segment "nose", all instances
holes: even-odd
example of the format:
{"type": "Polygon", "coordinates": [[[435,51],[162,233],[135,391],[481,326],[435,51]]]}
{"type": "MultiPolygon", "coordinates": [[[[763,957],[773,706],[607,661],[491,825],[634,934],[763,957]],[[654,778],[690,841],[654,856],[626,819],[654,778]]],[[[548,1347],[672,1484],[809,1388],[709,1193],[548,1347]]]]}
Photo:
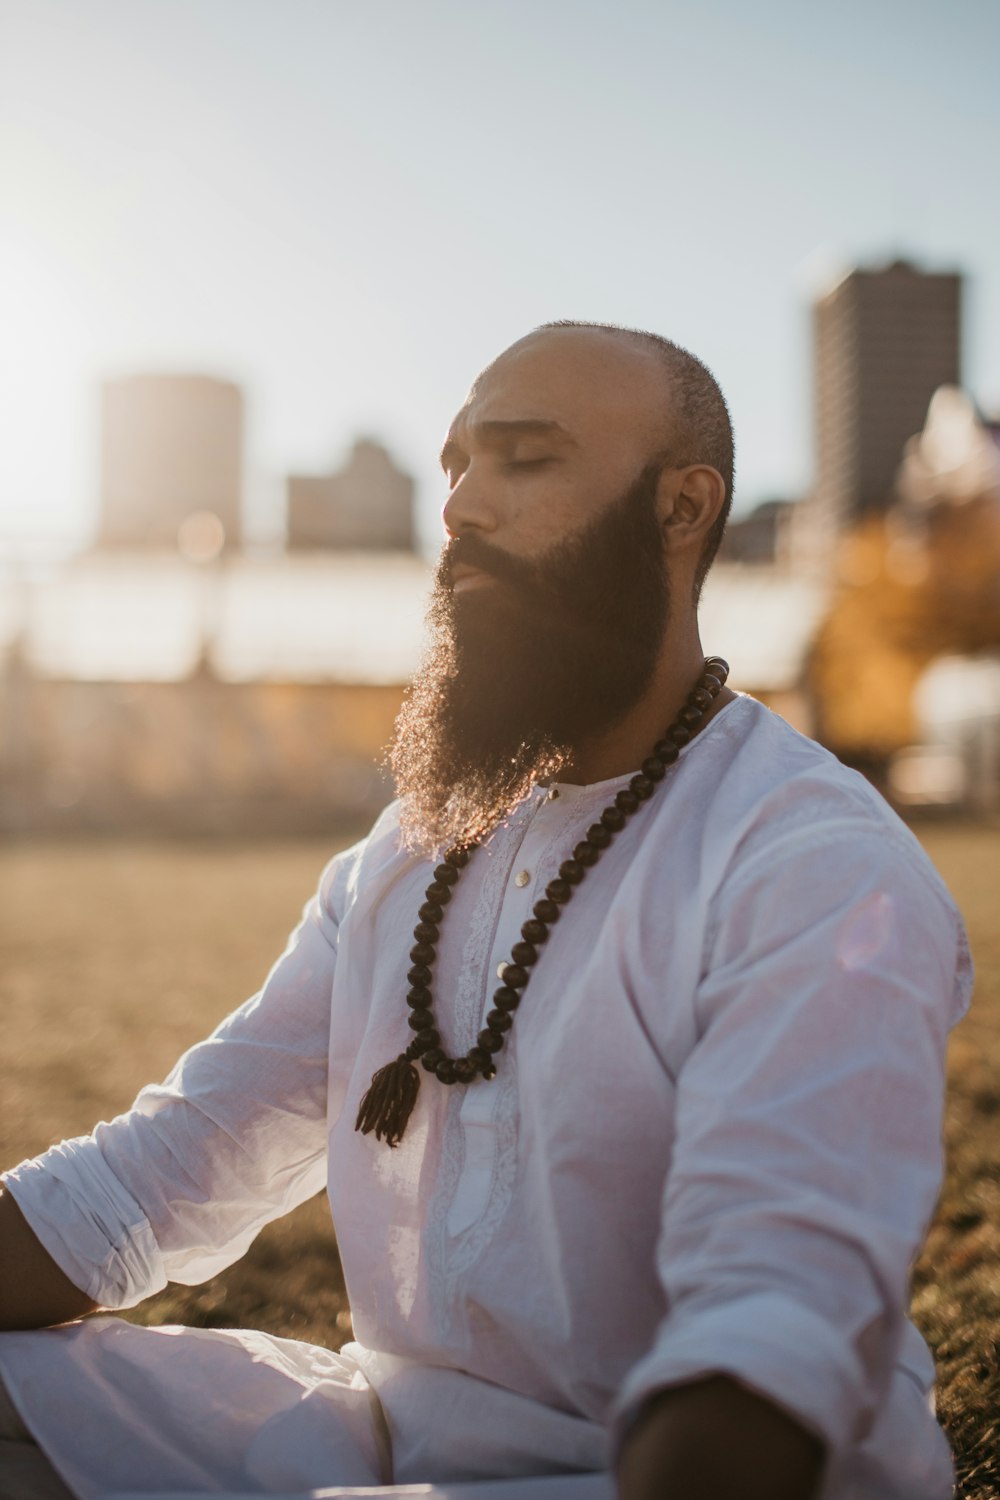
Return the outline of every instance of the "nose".
{"type": "Polygon", "coordinates": [[[450,492],[444,505],[442,515],[445,529],[450,538],[472,531],[491,532],[497,529],[497,514],[488,492],[489,487],[482,472],[477,470],[474,461],[462,474],[450,492]]]}

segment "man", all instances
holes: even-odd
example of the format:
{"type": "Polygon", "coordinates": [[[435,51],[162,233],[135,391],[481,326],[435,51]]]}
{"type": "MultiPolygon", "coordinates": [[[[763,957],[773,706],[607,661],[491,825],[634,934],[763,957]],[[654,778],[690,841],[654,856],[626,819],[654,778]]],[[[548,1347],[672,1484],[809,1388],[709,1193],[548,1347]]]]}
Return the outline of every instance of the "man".
{"type": "Polygon", "coordinates": [[[479,377],[447,436],[446,544],[431,610],[431,648],[399,721],[392,759],[401,796],[361,845],[334,860],[265,988],[121,1118],[12,1171],[0,1209],[0,1316],[8,1328],[38,1328],[136,1302],[170,1280],[197,1283],[240,1255],[262,1224],[327,1184],[358,1338],[339,1355],[246,1332],[141,1329],[107,1318],[0,1336],[0,1371],[10,1396],[8,1463],[49,1460],[75,1494],[180,1492],[283,1493],[324,1486],[436,1484],[441,1495],[808,1500],[945,1500],[951,1481],[949,1453],[931,1412],[932,1361],[906,1314],[907,1274],[937,1197],[944,1034],[966,1004],[970,971],[960,918],[919,846],[862,779],[725,683],[725,665],[703,656],[695,605],[730,505],[733,443],[722,393],[700,361],[655,335],[593,325],[549,325],[515,344],[479,377]]]}

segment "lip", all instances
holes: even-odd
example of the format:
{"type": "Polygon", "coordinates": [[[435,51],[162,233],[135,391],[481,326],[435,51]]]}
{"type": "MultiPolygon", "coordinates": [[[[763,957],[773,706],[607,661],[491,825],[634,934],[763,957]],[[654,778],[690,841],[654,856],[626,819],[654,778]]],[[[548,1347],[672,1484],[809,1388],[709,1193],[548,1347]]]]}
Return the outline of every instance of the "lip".
{"type": "Polygon", "coordinates": [[[455,592],[477,587],[491,582],[491,575],[481,569],[465,564],[457,564],[452,571],[452,587],[455,592]]]}

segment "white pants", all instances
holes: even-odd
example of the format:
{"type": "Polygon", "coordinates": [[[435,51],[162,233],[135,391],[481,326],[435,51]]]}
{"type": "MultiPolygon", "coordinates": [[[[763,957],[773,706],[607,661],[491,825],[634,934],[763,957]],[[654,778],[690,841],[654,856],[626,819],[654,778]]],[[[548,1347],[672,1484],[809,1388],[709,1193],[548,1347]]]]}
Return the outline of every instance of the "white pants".
{"type": "Polygon", "coordinates": [[[45,1456],[33,1441],[20,1419],[1,1381],[0,1384],[0,1500],[72,1500],[72,1493],[64,1484],[45,1456]]]}
{"type": "MultiPolygon", "coordinates": [[[[578,1475],[433,1486],[423,1485],[335,1488],[275,1497],[270,1500],[312,1500],[349,1500],[349,1496],[377,1500],[452,1500],[613,1500],[614,1490],[608,1475],[578,1475]]],[[[0,1381],[0,1500],[73,1500],[73,1496],[29,1434],[0,1381]]],[[[119,1492],[107,1495],[106,1500],[192,1500],[191,1492],[155,1493],[146,1491],[141,1494],[119,1492]]],[[[211,1500],[250,1500],[250,1496],[214,1495],[211,1500]]]]}
{"type": "MultiPolygon", "coordinates": [[[[210,1493],[212,1500],[346,1500],[350,1497],[398,1500],[615,1500],[615,1483],[608,1472],[583,1472],[505,1479],[488,1478],[452,1480],[439,1472],[434,1483],[414,1483],[414,1464],[394,1482],[381,1405],[355,1360],[317,1348],[243,1331],[138,1328],[117,1319],[99,1318],[53,1330],[0,1335],[0,1353],[11,1387],[0,1390],[0,1500],[187,1500],[210,1493]],[[53,1465],[65,1465],[67,1486],[53,1465]]],[[[543,1409],[538,1432],[529,1433],[534,1403],[499,1392],[495,1398],[515,1401],[542,1471],[561,1441],[579,1444],[578,1419],[543,1409]]],[[[439,1403],[423,1425],[432,1440],[448,1441],[455,1413],[439,1403]]],[[[472,1424],[472,1439],[485,1453],[492,1433],[489,1422],[472,1424]]],[[[477,1473],[474,1462],[462,1462],[458,1471],[477,1473]]]]}

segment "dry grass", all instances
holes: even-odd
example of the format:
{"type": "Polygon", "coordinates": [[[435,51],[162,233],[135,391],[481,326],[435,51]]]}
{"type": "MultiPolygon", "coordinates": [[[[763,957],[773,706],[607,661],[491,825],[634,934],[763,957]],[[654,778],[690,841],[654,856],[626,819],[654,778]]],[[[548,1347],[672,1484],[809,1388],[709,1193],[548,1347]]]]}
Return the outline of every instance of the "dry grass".
{"type": "MultiPolygon", "coordinates": [[[[332,849],[322,842],[212,844],[91,842],[12,845],[0,854],[0,998],[4,1065],[0,1075],[0,1162],[11,1163],[126,1107],[140,1084],[163,1074],[180,1052],[257,987],[281,948],[332,849]]],[[[1000,923],[1000,831],[975,826],[928,825],[921,834],[967,916],[979,970],[973,1011],[952,1042],[947,1137],[950,1167],[937,1216],[915,1277],[914,1314],[935,1350],[939,1372],[939,1409],[958,1455],[961,1500],[1000,1500],[1000,923]]],[[[339,1346],[351,1331],[334,1240],[321,1200],[312,1202],[263,1233],[241,1263],[198,1289],[171,1287],[131,1315],[138,1321],[262,1327],[273,1332],[339,1346]]]]}
{"type": "Polygon", "coordinates": [[[953,1036],[949,1057],[949,1091],[946,1125],[948,1171],[938,1210],[914,1279],[914,1316],[935,1352],[939,1378],[938,1408],[956,1452],[959,1479],[958,1494],[965,1500],[1000,1500],[1000,1133],[1000,829],[980,826],[930,827],[920,830],[925,846],[941,870],[966,918],[977,968],[976,990],[971,1012],[953,1036]]]}

